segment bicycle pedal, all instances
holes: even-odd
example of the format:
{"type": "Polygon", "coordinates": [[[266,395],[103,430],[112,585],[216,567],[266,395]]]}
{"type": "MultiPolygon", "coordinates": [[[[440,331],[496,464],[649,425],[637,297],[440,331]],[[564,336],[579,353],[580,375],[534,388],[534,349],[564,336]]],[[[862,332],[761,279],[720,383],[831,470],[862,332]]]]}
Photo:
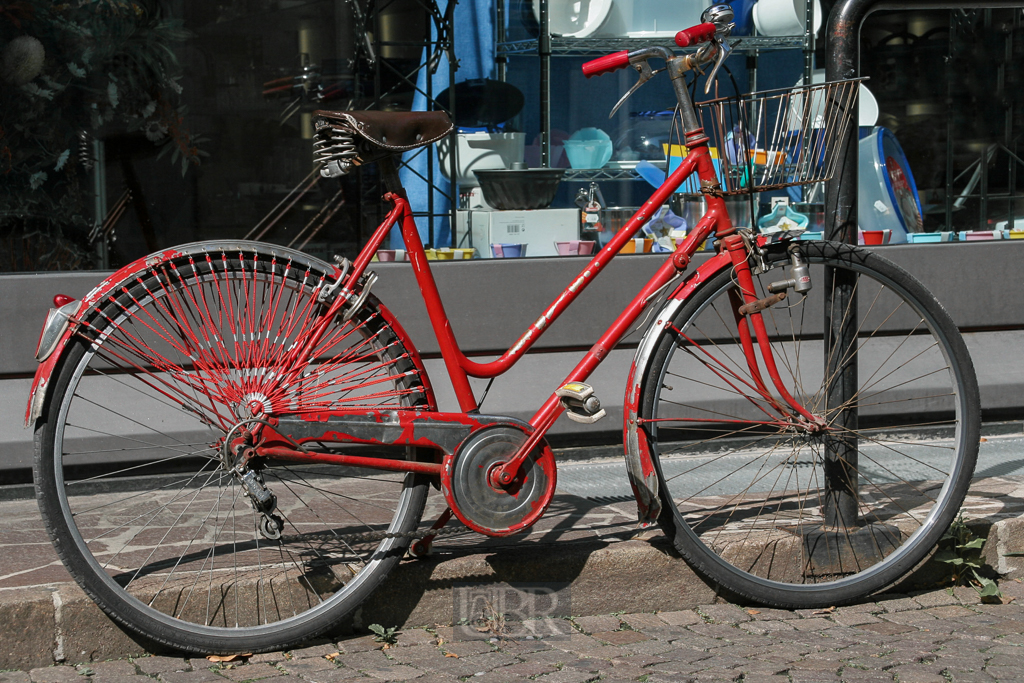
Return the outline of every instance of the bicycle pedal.
{"type": "Polygon", "coordinates": [[[594,389],[589,385],[579,382],[570,382],[556,390],[555,394],[565,409],[567,417],[574,421],[585,424],[593,424],[605,416],[606,412],[601,406],[601,402],[594,394],[594,389]]]}

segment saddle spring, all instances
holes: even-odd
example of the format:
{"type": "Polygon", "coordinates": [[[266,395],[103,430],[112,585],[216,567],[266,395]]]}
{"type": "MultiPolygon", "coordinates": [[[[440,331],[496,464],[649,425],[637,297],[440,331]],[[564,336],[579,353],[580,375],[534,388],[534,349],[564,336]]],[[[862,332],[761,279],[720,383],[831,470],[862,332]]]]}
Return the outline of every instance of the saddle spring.
{"type": "Polygon", "coordinates": [[[326,125],[316,130],[313,153],[315,161],[321,164],[320,174],[324,177],[331,178],[346,175],[357,165],[358,151],[352,134],[346,130],[326,125]]]}

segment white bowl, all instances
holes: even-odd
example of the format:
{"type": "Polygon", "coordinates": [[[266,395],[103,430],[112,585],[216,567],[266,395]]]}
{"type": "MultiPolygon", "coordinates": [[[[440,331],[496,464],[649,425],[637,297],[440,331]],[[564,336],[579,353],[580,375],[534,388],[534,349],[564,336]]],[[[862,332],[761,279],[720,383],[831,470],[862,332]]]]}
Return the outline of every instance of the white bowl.
{"type": "MultiPolygon", "coordinates": [[[[879,105],[874,95],[865,84],[861,81],[858,92],[858,126],[875,126],[879,115],[879,105]]],[[[819,114],[825,111],[824,93],[819,91],[811,100],[811,111],[819,114]]],[[[825,82],[825,69],[817,69],[812,72],[812,84],[820,84],[825,82]]],[[[798,98],[794,96],[790,112],[794,114],[800,111],[802,104],[798,98]]],[[[792,129],[800,127],[799,115],[791,117],[788,128],[792,129]]],[[[803,76],[795,84],[796,88],[803,85],[803,76]]],[[[814,127],[822,127],[816,123],[814,127]]]]}
{"type": "MultiPolygon", "coordinates": [[[[804,0],[759,0],[753,7],[752,16],[755,27],[759,34],[769,36],[789,36],[803,34],[805,29],[806,7],[804,0]]],[[[813,34],[817,34],[822,24],[822,11],[819,0],[814,0],[813,11],[813,34]]]]}
{"type": "MultiPolygon", "coordinates": [[[[480,185],[473,172],[475,170],[507,169],[511,167],[512,163],[523,160],[524,154],[525,134],[517,132],[511,133],[495,133],[478,132],[474,133],[460,133],[456,136],[458,141],[457,182],[464,187],[475,187],[480,185]]],[[[443,175],[450,180],[450,158],[448,146],[449,137],[446,137],[438,143],[439,153],[439,165],[443,175]]]]}
{"type": "MultiPolygon", "coordinates": [[[[612,6],[612,0],[549,0],[549,26],[551,34],[569,37],[580,38],[589,37],[597,31],[608,16],[612,6]]],[[[534,16],[539,24],[540,18],[539,0],[533,0],[532,7],[534,16]]]]}

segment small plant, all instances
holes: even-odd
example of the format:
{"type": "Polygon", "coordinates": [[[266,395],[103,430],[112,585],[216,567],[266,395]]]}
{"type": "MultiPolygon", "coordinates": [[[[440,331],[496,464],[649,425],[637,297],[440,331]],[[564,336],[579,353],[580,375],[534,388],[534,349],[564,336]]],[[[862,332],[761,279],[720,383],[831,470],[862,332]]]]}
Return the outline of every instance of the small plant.
{"type": "Polygon", "coordinates": [[[384,643],[384,650],[397,643],[397,634],[396,627],[390,627],[386,629],[379,624],[371,624],[368,629],[375,634],[374,641],[384,643]]]}
{"type": "Polygon", "coordinates": [[[985,566],[980,554],[986,539],[975,536],[964,520],[962,509],[940,541],[935,560],[951,566],[951,584],[956,585],[969,585],[977,590],[982,601],[1000,602],[1002,595],[995,581],[978,573],[985,566]]]}
{"type": "Polygon", "coordinates": [[[479,618],[474,620],[475,630],[481,633],[490,633],[499,638],[504,637],[509,631],[506,622],[504,613],[499,612],[492,601],[484,599],[484,610],[479,618]]]}

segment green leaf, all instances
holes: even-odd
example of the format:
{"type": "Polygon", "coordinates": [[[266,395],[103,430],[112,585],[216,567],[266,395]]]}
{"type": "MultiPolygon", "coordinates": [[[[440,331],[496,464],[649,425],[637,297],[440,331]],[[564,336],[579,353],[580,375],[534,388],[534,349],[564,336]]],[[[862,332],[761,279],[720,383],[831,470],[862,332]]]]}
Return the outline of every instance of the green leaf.
{"type": "Polygon", "coordinates": [[[1006,557],[1024,557],[1024,552],[1013,552],[1009,553],[1004,553],[1003,556],[1006,557]]]}
{"type": "Polygon", "coordinates": [[[383,626],[379,624],[372,624],[367,628],[371,631],[379,636],[383,637],[386,632],[383,626]]]}
{"type": "Polygon", "coordinates": [[[67,66],[69,71],[74,77],[79,78],[84,78],[86,75],[86,71],[84,68],[80,67],[74,62],[67,63],[67,66]]]}
{"type": "Polygon", "coordinates": [[[107,91],[108,98],[112,107],[116,108],[119,102],[117,85],[112,81],[108,84],[107,91]]]}
{"type": "Polygon", "coordinates": [[[964,544],[956,546],[961,549],[979,549],[983,547],[987,539],[981,538],[974,538],[974,539],[964,544]]]}
{"type": "Polygon", "coordinates": [[[65,149],[59,156],[56,162],[55,166],[55,170],[59,171],[63,168],[67,161],[70,155],[70,149],[65,149]]]}
{"type": "Polygon", "coordinates": [[[937,561],[945,563],[961,564],[963,561],[958,554],[951,550],[946,549],[940,550],[935,554],[934,559],[937,561]]]}

